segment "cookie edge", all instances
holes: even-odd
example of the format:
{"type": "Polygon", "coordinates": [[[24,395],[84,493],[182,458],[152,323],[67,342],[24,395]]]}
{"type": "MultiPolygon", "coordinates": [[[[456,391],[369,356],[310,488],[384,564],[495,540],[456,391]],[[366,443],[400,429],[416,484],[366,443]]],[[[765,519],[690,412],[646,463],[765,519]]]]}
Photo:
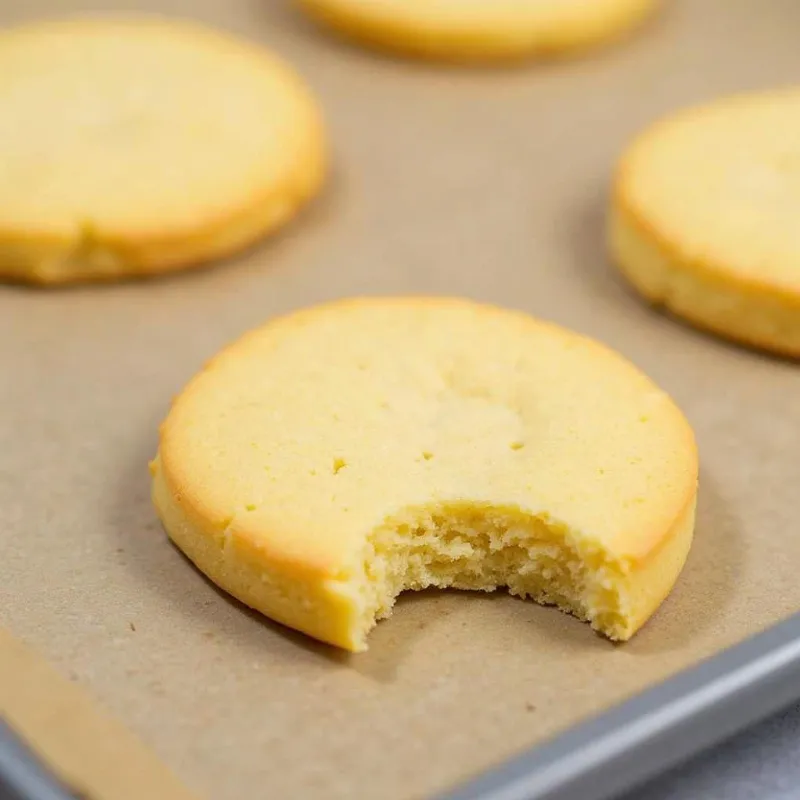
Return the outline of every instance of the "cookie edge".
{"type": "MultiPolygon", "coordinates": [[[[168,536],[200,570],[225,591],[271,619],[333,645],[356,652],[366,648],[357,636],[359,611],[336,574],[342,565],[311,559],[301,562],[255,545],[245,529],[231,530],[233,523],[211,509],[173,474],[163,448],[171,425],[169,414],[161,427],[159,449],[151,465],[153,502],[168,536]],[[294,606],[284,601],[300,585],[305,600],[294,606]],[[227,547],[235,552],[237,577],[232,580],[227,547]],[[260,587],[262,581],[283,587],[278,597],[260,587]]],[[[692,472],[681,504],[653,518],[654,533],[638,543],[638,551],[614,553],[624,565],[624,594],[630,604],[627,630],[621,641],[630,638],[660,607],[680,576],[692,544],[698,488],[698,460],[693,431],[673,401],[671,410],[678,415],[687,440],[686,450],[692,461],[692,472]]],[[[528,321],[582,339],[602,351],[624,358],[597,341],[521,312],[460,298],[444,297],[362,297],[332,301],[281,316],[245,334],[213,357],[176,398],[192,391],[193,383],[229,353],[245,346],[249,337],[260,335],[266,327],[284,326],[284,335],[296,325],[302,325],[315,315],[361,304],[402,304],[467,305],[475,309],[514,314],[528,321]]],[[[650,381],[637,367],[624,359],[632,370],[650,381]]]]}
{"type": "Polygon", "coordinates": [[[632,154],[645,141],[643,136],[634,143],[620,162],[614,182],[606,226],[606,246],[613,262],[630,285],[653,306],[661,308],[703,330],[747,346],[791,358],[800,358],[800,281],[796,293],[783,285],[748,278],[730,270],[723,264],[701,257],[688,257],[683,254],[680,242],[672,239],[631,200],[632,154]]]}
{"type": "Polygon", "coordinates": [[[207,42],[209,46],[233,47],[257,62],[267,62],[277,71],[295,97],[298,116],[298,142],[286,164],[281,182],[258,190],[224,214],[200,221],[196,226],[179,230],[123,231],[103,231],[92,228],[67,236],[41,231],[0,227],[0,281],[46,287],[76,283],[93,283],[149,277],[196,268],[233,256],[256,244],[287,224],[321,192],[328,173],[330,157],[323,114],[311,89],[289,63],[265,47],[244,37],[188,19],[166,15],[108,12],[92,14],[81,14],[24,23],[6,29],[0,36],[4,38],[56,29],[105,27],[131,24],[171,31],[178,36],[190,36],[207,42]]]}
{"type": "Polygon", "coordinates": [[[406,57],[453,63],[469,63],[510,62],[538,58],[558,58],[610,44],[624,37],[656,12],[660,5],[659,0],[627,0],[603,25],[575,24],[546,38],[540,31],[532,31],[523,37],[521,29],[499,32],[482,32],[476,35],[472,32],[444,31],[419,39],[419,32],[388,20],[365,20],[363,16],[335,0],[293,0],[312,22],[322,28],[369,49],[406,57]]]}

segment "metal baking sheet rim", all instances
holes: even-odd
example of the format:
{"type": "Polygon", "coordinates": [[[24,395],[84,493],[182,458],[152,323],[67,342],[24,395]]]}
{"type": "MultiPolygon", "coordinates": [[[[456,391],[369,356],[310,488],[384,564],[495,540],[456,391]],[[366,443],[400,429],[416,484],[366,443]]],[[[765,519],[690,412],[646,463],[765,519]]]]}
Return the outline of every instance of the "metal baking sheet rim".
{"type": "Polygon", "coordinates": [[[690,668],[546,742],[527,751],[440,796],[436,800],[607,800],[640,784],[800,699],[800,613],[690,668]]]}
{"type": "MultiPolygon", "coordinates": [[[[800,697],[800,613],[639,694],[542,745],[533,748],[441,796],[437,800],[606,800],[643,782],[787,706],[800,697]]],[[[0,796],[21,800],[65,800],[73,795],[49,776],[40,762],[6,725],[0,725],[0,796]]]]}

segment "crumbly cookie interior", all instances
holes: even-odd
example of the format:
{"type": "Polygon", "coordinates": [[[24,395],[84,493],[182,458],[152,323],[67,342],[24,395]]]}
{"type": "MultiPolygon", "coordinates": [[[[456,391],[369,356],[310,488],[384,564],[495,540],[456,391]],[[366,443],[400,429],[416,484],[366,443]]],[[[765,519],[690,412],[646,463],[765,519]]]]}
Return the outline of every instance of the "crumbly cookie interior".
{"type": "Polygon", "coordinates": [[[595,629],[616,640],[625,638],[624,600],[620,595],[619,584],[624,575],[623,566],[607,556],[599,546],[579,542],[568,529],[539,516],[532,516],[515,509],[483,508],[466,503],[454,506],[434,506],[405,510],[368,535],[361,569],[356,579],[361,611],[359,628],[364,638],[378,620],[390,616],[397,597],[404,591],[435,587],[489,592],[505,587],[513,595],[556,607],[590,623],[595,629]]]}

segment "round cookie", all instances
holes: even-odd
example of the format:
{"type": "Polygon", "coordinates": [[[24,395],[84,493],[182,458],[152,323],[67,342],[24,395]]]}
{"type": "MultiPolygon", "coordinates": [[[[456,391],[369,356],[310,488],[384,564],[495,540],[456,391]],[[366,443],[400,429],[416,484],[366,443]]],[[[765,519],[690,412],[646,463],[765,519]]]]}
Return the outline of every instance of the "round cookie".
{"type": "Polygon", "coordinates": [[[698,467],[693,432],[670,398],[623,358],[598,343],[526,315],[459,299],[373,298],[337,302],[276,319],[240,339],[208,363],[177,398],[160,430],[159,452],[151,465],[154,504],[169,536],[207,576],[238,599],[275,620],[342,648],[362,651],[376,619],[388,616],[399,592],[433,586],[490,591],[500,587],[575,614],[612,639],[625,641],[646,621],[669,593],[686,559],[693,533],[698,467]]]}
{"type": "Polygon", "coordinates": [[[622,272],[645,298],[693,324],[739,342],[792,357],[800,357],[800,137],[800,90],[784,90],[722,99],[703,107],[689,109],[658,123],[638,137],[623,156],[617,172],[609,224],[609,249],[622,272]]]}
{"type": "Polygon", "coordinates": [[[176,270],[237,252],[287,221],[321,187],[326,159],[320,113],[302,82],[286,65],[258,47],[192,23],[145,17],[100,17],[27,24],[0,32],[0,118],[6,121],[0,128],[0,278],[45,284],[116,278],[176,270]]]}
{"type": "Polygon", "coordinates": [[[654,9],[657,0],[493,0],[305,0],[295,0],[311,17],[327,27],[365,44],[407,55],[458,62],[504,60],[535,56],[551,56],[583,49],[618,37],[636,25],[654,9]]]}

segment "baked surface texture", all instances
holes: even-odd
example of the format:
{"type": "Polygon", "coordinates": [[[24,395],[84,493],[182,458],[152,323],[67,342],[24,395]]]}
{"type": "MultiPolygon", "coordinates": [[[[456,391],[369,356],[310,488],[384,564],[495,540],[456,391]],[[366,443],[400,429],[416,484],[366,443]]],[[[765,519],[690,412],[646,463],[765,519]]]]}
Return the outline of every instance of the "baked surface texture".
{"type": "Polygon", "coordinates": [[[222,588],[272,619],[353,652],[364,649],[375,620],[388,616],[400,591],[434,586],[491,591],[500,587],[575,614],[612,639],[625,641],[646,621],[669,593],[686,559],[692,541],[697,485],[697,455],[691,428],[669,397],[628,362],[602,345],[521,313],[452,298],[376,298],[339,301],[278,318],[243,337],[213,358],[176,399],[161,429],[159,451],[151,466],[154,504],[169,536],[200,569],[222,588]]]}
{"type": "Polygon", "coordinates": [[[286,222],[321,187],[326,159],[321,117],[309,92],[289,67],[256,46],[192,23],[155,17],[100,16],[23,24],[0,33],[0,163],[0,277],[31,283],[52,284],[143,275],[184,268],[237,252],[286,222]]]}
{"type": "Polygon", "coordinates": [[[609,242],[612,255],[624,275],[645,298],[697,326],[739,342],[787,356],[800,357],[800,157],[800,91],[794,89],[725,98],[702,107],[689,109],[654,125],[638,137],[623,156],[617,172],[609,224],[609,242]]]}
{"type": "Polygon", "coordinates": [[[470,62],[555,56],[585,49],[614,39],[629,31],[651,13],[657,4],[655,0],[498,0],[336,0],[295,0],[311,17],[325,26],[361,43],[406,55],[440,60],[470,62]]]}

